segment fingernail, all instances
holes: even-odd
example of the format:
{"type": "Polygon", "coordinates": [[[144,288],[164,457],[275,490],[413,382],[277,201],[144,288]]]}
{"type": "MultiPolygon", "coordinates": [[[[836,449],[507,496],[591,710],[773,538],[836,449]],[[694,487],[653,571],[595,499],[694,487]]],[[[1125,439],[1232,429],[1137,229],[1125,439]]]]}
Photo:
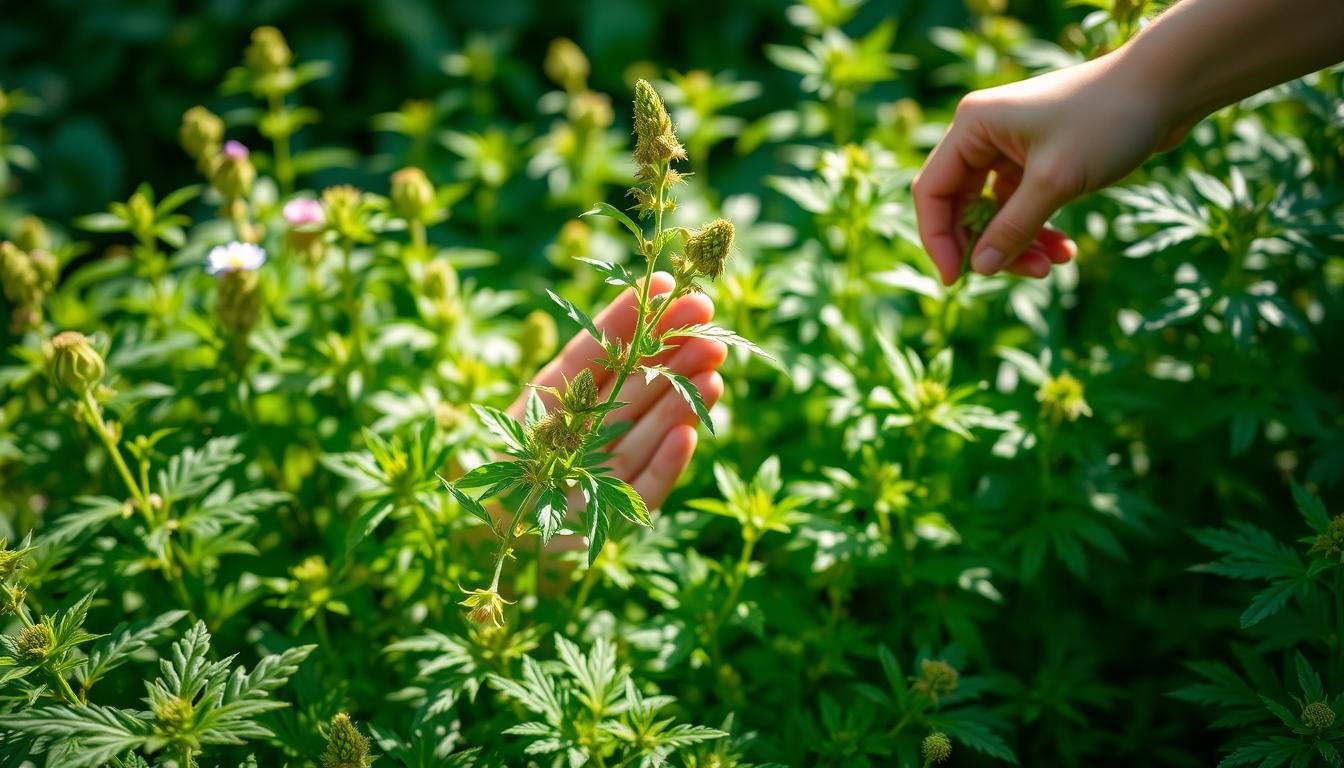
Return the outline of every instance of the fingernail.
{"type": "Polygon", "coordinates": [[[976,272],[984,275],[988,275],[998,271],[1003,265],[1006,259],[1002,252],[994,248],[987,248],[973,256],[972,265],[976,272]]]}

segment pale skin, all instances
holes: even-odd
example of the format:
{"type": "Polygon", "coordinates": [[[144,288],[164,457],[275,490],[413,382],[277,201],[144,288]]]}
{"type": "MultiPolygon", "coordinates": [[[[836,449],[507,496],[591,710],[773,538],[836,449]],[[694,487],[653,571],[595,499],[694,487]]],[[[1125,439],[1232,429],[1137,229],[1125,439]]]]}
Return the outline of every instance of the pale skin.
{"type": "Polygon", "coordinates": [[[1344,0],[1183,0],[1160,16],[1125,46],[1098,59],[1019,82],[971,93],[960,102],[953,121],[915,180],[913,191],[921,239],[943,282],[950,286],[960,275],[966,234],[959,224],[962,208],[989,183],[1001,207],[975,245],[970,267],[981,275],[1003,272],[1039,278],[1076,256],[1076,247],[1067,235],[1046,225],[1050,217],[1069,201],[1121,180],[1154,153],[1177,145],[1195,123],[1212,112],[1266,88],[1344,60],[1344,0]]]}

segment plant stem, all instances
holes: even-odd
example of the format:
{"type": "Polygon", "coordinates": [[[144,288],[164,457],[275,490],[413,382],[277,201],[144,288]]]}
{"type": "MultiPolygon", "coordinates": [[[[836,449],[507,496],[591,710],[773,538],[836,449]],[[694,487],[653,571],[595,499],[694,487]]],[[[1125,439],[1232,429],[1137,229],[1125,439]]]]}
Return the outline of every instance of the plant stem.
{"type": "Polygon", "coordinates": [[[507,531],[503,535],[499,549],[496,555],[496,565],[490,588],[491,592],[498,592],[504,561],[511,547],[514,537],[514,532],[522,516],[527,509],[533,507],[542,489],[534,485],[529,491],[524,501],[515,511],[507,531]]]}
{"type": "MultiPolygon", "coordinates": [[[[273,138],[275,157],[275,173],[280,186],[282,196],[290,194],[293,190],[294,174],[290,156],[289,133],[287,129],[273,138]]],[[[279,117],[284,111],[284,103],[283,96],[278,93],[273,93],[268,96],[270,113],[279,121],[279,117]]]]}
{"type": "Polygon", "coordinates": [[[92,391],[88,390],[83,395],[83,400],[89,425],[99,437],[134,501],[144,516],[148,525],[152,527],[156,525],[155,515],[149,504],[146,491],[139,486],[125,461],[102,416],[101,408],[93,397],[92,391]]]}
{"type": "Polygon", "coordinates": [[[84,702],[76,695],[62,674],[53,670],[48,670],[51,676],[57,683],[57,688],[63,698],[70,704],[77,706],[84,706],[84,702]]]}
{"type": "Polygon", "coordinates": [[[418,220],[410,220],[409,225],[412,247],[420,258],[424,258],[428,256],[427,249],[427,237],[425,224],[418,220]]]}

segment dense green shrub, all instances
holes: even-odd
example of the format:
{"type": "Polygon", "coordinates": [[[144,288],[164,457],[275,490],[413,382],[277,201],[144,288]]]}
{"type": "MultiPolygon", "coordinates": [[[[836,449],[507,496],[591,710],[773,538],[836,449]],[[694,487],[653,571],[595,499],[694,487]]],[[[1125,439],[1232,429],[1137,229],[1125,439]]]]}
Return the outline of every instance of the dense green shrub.
{"type": "MultiPolygon", "coordinates": [[[[1344,722],[1344,517],[1335,514],[1344,461],[1339,333],[1344,285],[1344,72],[1323,72],[1222,111],[1122,186],[1065,210],[1081,258],[1041,282],[975,276],[943,289],[915,238],[908,184],[959,93],[1113,49],[1141,24],[1143,4],[1098,2],[1069,26],[1038,8],[1034,28],[981,1],[961,28],[936,27],[912,56],[880,9],[818,0],[787,9],[789,27],[747,14],[769,37],[739,75],[638,66],[667,100],[669,126],[649,85],[623,86],[628,55],[591,60],[572,42],[481,36],[442,48],[445,82],[394,93],[390,106],[347,110],[323,83],[346,82],[348,59],[311,57],[267,27],[230,55],[222,94],[188,71],[197,98],[170,105],[183,157],[104,211],[56,221],[21,214],[61,210],[46,183],[44,142],[24,139],[45,100],[3,91],[0,277],[0,580],[5,623],[0,671],[0,765],[409,765],[984,765],[1339,765],[1344,722]],[[601,465],[608,406],[579,376],[512,416],[504,411],[569,334],[590,332],[589,312],[658,264],[714,297],[717,324],[634,336],[641,353],[689,336],[730,342],[723,399],[710,410],[689,380],[638,362],[616,338],[601,347],[613,371],[664,377],[702,417],[706,440],[659,516],[601,465]]],[[[925,21],[943,5],[901,6],[925,21]]],[[[641,317],[666,306],[643,291],[641,317]]]]}

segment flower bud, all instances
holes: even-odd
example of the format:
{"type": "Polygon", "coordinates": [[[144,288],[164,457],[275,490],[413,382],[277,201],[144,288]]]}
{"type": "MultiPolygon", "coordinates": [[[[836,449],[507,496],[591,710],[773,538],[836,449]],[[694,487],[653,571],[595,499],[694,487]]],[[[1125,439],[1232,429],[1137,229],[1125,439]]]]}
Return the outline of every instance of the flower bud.
{"type": "Polygon", "coordinates": [[[425,267],[422,284],[422,290],[425,297],[433,301],[442,301],[456,297],[458,293],[459,283],[457,272],[447,260],[437,259],[428,263],[425,267]]]}
{"type": "Polygon", "coordinates": [[[635,161],[639,166],[652,166],[686,158],[685,152],[675,135],[671,121],[661,98],[646,80],[640,79],[635,85],[634,118],[636,140],[635,161]]]}
{"type": "Polygon", "coordinates": [[[43,295],[43,276],[29,255],[12,243],[5,241],[0,244],[0,285],[7,300],[18,307],[26,307],[40,303],[43,295]]]}
{"type": "Polygon", "coordinates": [[[256,176],[256,170],[250,159],[250,153],[246,146],[236,141],[228,141],[218,155],[211,172],[211,184],[225,198],[231,200],[244,199],[249,195],[256,176]]]}
{"type": "Polygon", "coordinates": [[[23,567],[23,559],[27,550],[11,550],[6,547],[7,542],[0,538],[0,582],[6,581],[23,567]]]}
{"type": "Polygon", "coordinates": [[[203,106],[194,106],[183,114],[179,135],[181,145],[189,156],[199,160],[217,153],[223,139],[225,127],[222,119],[203,106]]]}
{"type": "Polygon", "coordinates": [[[584,91],[575,95],[571,100],[567,111],[569,119],[582,130],[604,129],[612,124],[614,117],[609,96],[593,91],[584,91]]]}
{"type": "Polygon", "coordinates": [[[363,239],[365,232],[363,217],[363,192],[348,184],[326,188],[322,194],[322,201],[326,216],[327,226],[343,237],[354,239],[363,239]]]}
{"type": "Polygon", "coordinates": [[[267,74],[288,66],[292,60],[292,53],[282,33],[273,26],[264,26],[254,30],[251,35],[251,40],[244,53],[244,64],[256,74],[267,74]]]}
{"type": "Polygon", "coordinates": [[[924,659],[921,663],[921,673],[916,679],[914,686],[915,690],[920,691],[927,695],[933,702],[937,702],[939,697],[949,695],[957,690],[958,682],[958,671],[944,660],[924,659]]]}
{"type": "Polygon", "coordinates": [[[573,454],[581,448],[585,437],[583,428],[587,426],[587,420],[575,425],[563,411],[552,411],[531,427],[529,437],[533,447],[538,451],[545,454],[555,453],[564,455],[573,454]]]}
{"type": "Polygon", "coordinates": [[[1036,395],[1037,400],[1041,403],[1042,414],[1047,418],[1057,423],[1063,421],[1075,422],[1081,417],[1093,415],[1090,407],[1084,397],[1084,389],[1082,383],[1069,373],[1065,372],[1056,377],[1051,377],[1041,386],[1036,395]]]}
{"type": "Polygon", "coordinates": [[[467,616],[468,620],[475,625],[484,626],[503,627],[504,605],[512,603],[503,599],[494,589],[475,589],[469,591],[463,590],[468,596],[459,604],[469,609],[467,616]]]}
{"type": "Polygon", "coordinates": [[[1333,517],[1325,533],[1319,535],[1314,541],[1310,551],[1321,554],[1328,560],[1344,564],[1344,515],[1333,517]]]}
{"type": "Polygon", "coordinates": [[[596,406],[599,394],[591,369],[585,368],[572,380],[568,382],[565,392],[561,399],[562,404],[565,410],[572,414],[582,414],[588,412],[596,406]]]}
{"type": "Polygon", "coordinates": [[[576,92],[584,88],[590,72],[590,64],[584,53],[573,41],[566,38],[557,38],[551,42],[543,66],[547,77],[567,91],[576,92]]]}
{"type": "Polygon", "coordinates": [[[282,214],[288,226],[286,233],[286,241],[291,248],[307,255],[312,263],[316,263],[320,257],[320,242],[325,223],[325,216],[321,203],[311,198],[295,198],[287,201],[282,210],[282,214]]]}
{"type": "Polygon", "coordinates": [[[1322,730],[1330,728],[1335,722],[1336,714],[1327,701],[1322,700],[1308,703],[1302,708],[1300,719],[1307,728],[1322,730]]]}
{"type": "Polygon", "coordinates": [[[51,375],[58,385],[77,397],[82,397],[100,383],[105,374],[105,364],[102,356],[85,335],[76,331],[66,331],[56,335],[52,340],[51,375]]]}
{"type": "Polygon", "coordinates": [[[969,230],[977,237],[987,226],[997,212],[998,208],[997,202],[992,198],[985,195],[967,203],[963,210],[960,223],[965,228],[969,230]]]}
{"type": "Polygon", "coordinates": [[[435,188],[422,169],[414,167],[406,167],[394,173],[391,180],[391,199],[398,212],[408,220],[426,222],[435,214],[435,188]]]}
{"type": "Polygon", "coordinates": [[[466,415],[461,408],[446,402],[439,402],[434,409],[435,425],[444,432],[451,432],[463,424],[466,419],[466,415]]]}
{"type": "Polygon", "coordinates": [[[172,733],[181,729],[192,722],[194,714],[193,707],[190,701],[177,696],[173,696],[161,702],[153,703],[155,722],[163,732],[172,733]]]}
{"type": "Polygon", "coordinates": [[[541,310],[534,310],[525,318],[520,339],[520,344],[527,360],[537,362],[549,359],[555,352],[558,342],[558,331],[554,320],[548,313],[541,310]]]}
{"type": "Polygon", "coordinates": [[[952,751],[952,743],[946,734],[935,731],[926,736],[921,745],[921,754],[927,762],[936,764],[944,762],[949,759],[952,751]]]}
{"type": "Polygon", "coordinates": [[[50,237],[45,224],[39,217],[29,215],[20,218],[13,224],[12,235],[14,243],[20,250],[27,251],[48,250],[51,246],[50,237]]]}
{"type": "Polygon", "coordinates": [[[369,753],[370,746],[367,738],[359,730],[346,713],[338,713],[331,721],[325,749],[321,757],[323,768],[368,768],[374,759],[369,753]]]}
{"type": "Polygon", "coordinates": [[[688,238],[684,262],[695,273],[713,279],[721,275],[733,246],[735,228],[731,221],[720,218],[706,225],[695,232],[688,238]]]}
{"type": "Polygon", "coordinates": [[[31,664],[39,664],[47,659],[55,644],[54,632],[48,621],[44,620],[36,624],[26,627],[21,631],[16,640],[16,655],[21,661],[31,664]]]}

